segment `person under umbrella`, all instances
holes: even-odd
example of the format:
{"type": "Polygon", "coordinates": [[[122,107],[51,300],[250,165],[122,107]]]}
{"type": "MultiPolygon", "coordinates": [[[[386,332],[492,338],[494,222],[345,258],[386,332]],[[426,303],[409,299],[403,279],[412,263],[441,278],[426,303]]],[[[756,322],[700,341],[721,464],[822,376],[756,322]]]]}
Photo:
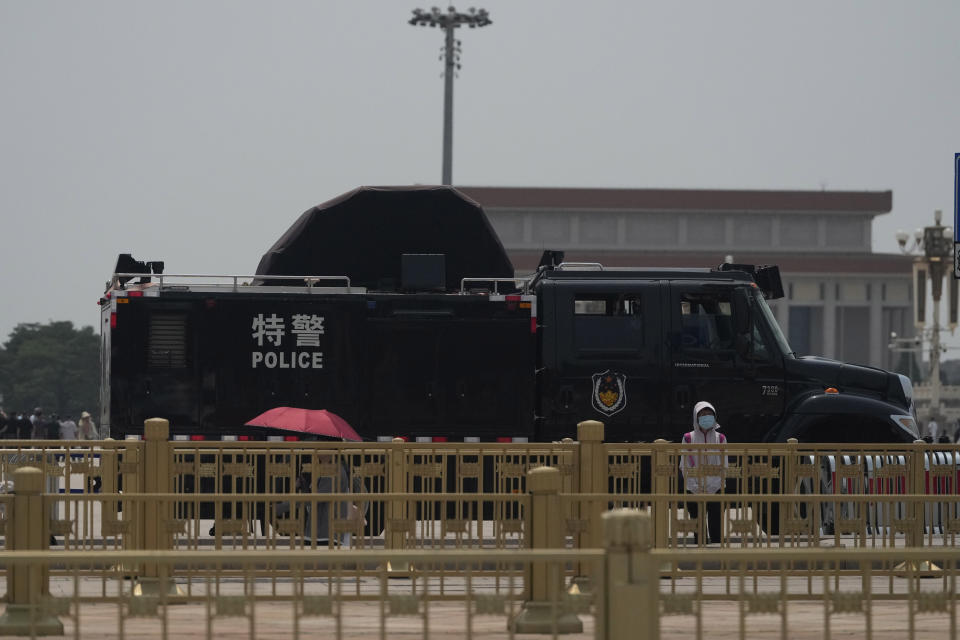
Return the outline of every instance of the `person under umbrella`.
{"type": "Polygon", "coordinates": [[[257,426],[319,436],[323,436],[350,441],[362,441],[361,436],[352,428],[348,422],[338,415],[330,411],[305,409],[292,407],[276,407],[265,412],[245,423],[246,426],[257,426]]]}
{"type": "MultiPolygon", "coordinates": [[[[317,501],[294,504],[292,510],[289,502],[280,503],[275,508],[275,515],[281,519],[293,517],[299,510],[304,522],[303,534],[306,539],[322,544],[334,543],[340,545],[350,544],[350,534],[338,535],[330,533],[331,520],[350,522],[355,530],[366,524],[365,515],[366,505],[353,502],[341,502],[317,501]]],[[[328,410],[313,410],[289,407],[276,407],[247,422],[246,426],[257,426],[305,434],[304,440],[318,441],[324,438],[333,438],[344,441],[361,441],[362,439],[343,418],[328,410]]],[[[296,480],[296,491],[303,493],[358,493],[364,490],[362,482],[358,477],[352,482],[346,463],[336,464],[336,455],[332,453],[318,453],[314,468],[334,472],[318,474],[314,481],[310,472],[301,467],[296,480]]]]}

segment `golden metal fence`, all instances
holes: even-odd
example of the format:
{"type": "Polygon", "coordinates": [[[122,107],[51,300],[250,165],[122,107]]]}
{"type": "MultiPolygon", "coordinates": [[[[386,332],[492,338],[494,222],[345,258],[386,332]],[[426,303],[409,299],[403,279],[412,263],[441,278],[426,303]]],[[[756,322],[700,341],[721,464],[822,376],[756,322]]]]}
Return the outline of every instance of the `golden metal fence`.
{"type": "Polygon", "coordinates": [[[476,635],[512,636],[516,633],[592,632],[594,609],[603,611],[601,591],[572,597],[562,589],[561,568],[575,559],[597,563],[597,573],[602,575],[603,552],[486,551],[400,552],[350,550],[337,554],[303,551],[189,551],[149,554],[142,552],[0,552],[0,563],[21,582],[9,592],[8,604],[0,620],[0,634],[90,636],[107,634],[122,637],[284,637],[391,637],[394,633],[411,632],[422,638],[434,634],[470,638],[476,635]],[[549,589],[534,603],[523,579],[524,572],[535,570],[553,578],[549,589]],[[157,575],[128,581],[125,567],[156,565],[157,575]],[[406,579],[397,580],[386,570],[387,560],[407,563],[413,568],[406,579]],[[482,570],[491,563],[512,569],[503,580],[494,580],[482,570]]]}
{"type": "MultiPolygon", "coordinates": [[[[392,637],[405,631],[420,637],[512,637],[517,633],[573,634],[600,639],[758,637],[954,638],[957,633],[957,575],[960,568],[960,550],[953,548],[886,548],[870,549],[776,548],[754,549],[711,548],[690,550],[654,548],[653,517],[647,512],[623,509],[603,514],[604,547],[599,549],[435,550],[268,550],[148,552],[138,551],[80,551],[68,553],[33,550],[0,552],[0,564],[8,570],[7,606],[0,618],[0,634],[93,636],[178,637],[187,634],[209,637],[392,637]],[[579,563],[590,567],[591,589],[567,591],[566,568],[579,563]],[[411,567],[407,579],[398,580],[387,570],[388,562],[401,562],[411,567]],[[130,567],[156,566],[156,573],[128,580],[130,567]],[[483,570],[490,563],[502,567],[507,578],[497,581],[483,570]]],[[[549,501],[557,477],[533,472],[529,479],[535,501],[549,501]]],[[[531,534],[540,542],[554,535],[547,518],[533,520],[531,534]]],[[[557,504],[533,506],[533,511],[547,514],[557,504]]],[[[25,522],[42,523],[42,514],[25,522]]]]}
{"type": "Polygon", "coordinates": [[[386,520],[378,533],[369,528],[371,523],[349,519],[347,506],[358,499],[357,493],[291,494],[216,494],[188,496],[174,493],[156,494],[100,494],[43,496],[47,509],[67,516],[50,520],[50,531],[65,550],[90,550],[114,548],[144,549],[146,529],[152,526],[165,535],[165,548],[195,549],[300,548],[386,548],[429,549],[456,548],[519,548],[524,546],[529,495],[509,495],[387,493],[360,496],[369,511],[409,513],[407,518],[386,520]],[[203,502],[216,514],[231,514],[214,519],[199,518],[203,502]],[[500,520],[482,517],[483,512],[512,514],[510,518],[500,520]],[[474,514],[470,519],[445,517],[457,510],[474,514]],[[401,535],[401,544],[391,547],[389,542],[392,536],[401,535]],[[157,513],[148,520],[138,516],[152,509],[157,513]]]}
{"type": "MultiPolygon", "coordinates": [[[[268,494],[320,491],[361,493],[367,523],[361,532],[341,530],[359,544],[383,544],[389,548],[424,547],[452,535],[462,546],[475,539],[489,539],[504,547],[523,543],[523,499],[505,500],[499,496],[525,496],[527,472],[545,465],[561,471],[561,493],[571,495],[606,494],[618,496],[609,500],[569,500],[564,528],[578,546],[593,546],[599,538],[599,515],[611,506],[653,506],[658,545],[679,544],[699,533],[702,521],[687,517],[691,505],[709,504],[708,496],[687,495],[679,463],[682,457],[700,457],[718,453],[717,446],[670,443],[603,443],[603,424],[587,421],[578,426],[578,441],[554,443],[410,443],[196,442],[168,441],[165,420],[152,420],[145,426],[146,441],[85,443],[67,448],[57,441],[6,442],[0,454],[0,486],[8,487],[12,472],[26,464],[42,469],[46,493],[63,495],[52,514],[51,531],[55,536],[71,534],[74,545],[98,535],[119,536],[129,548],[142,548],[130,529],[140,518],[137,500],[126,500],[131,509],[115,516],[113,507],[102,509],[111,494],[174,493],[184,496],[176,511],[176,519],[191,523],[190,535],[177,538],[181,544],[234,544],[237,539],[257,542],[279,534],[296,537],[294,521],[275,528],[268,494]],[[381,497],[406,493],[422,496],[419,500],[385,500],[381,497]],[[77,496],[100,495],[101,500],[74,500],[77,496]],[[232,502],[214,496],[237,496],[232,502]]],[[[960,449],[955,445],[813,445],[793,443],[723,445],[723,465],[701,464],[686,474],[696,478],[724,476],[719,496],[725,519],[723,543],[748,539],[754,544],[779,544],[783,538],[852,537],[859,546],[891,544],[907,535],[912,545],[931,544],[960,532],[957,498],[960,481],[960,449]],[[809,495],[806,501],[790,496],[809,495]]]]}
{"type": "Polygon", "coordinates": [[[321,630],[341,637],[357,616],[378,621],[363,632],[384,637],[398,626],[426,636],[437,620],[457,619],[456,634],[579,631],[598,638],[702,636],[726,624],[732,637],[752,635],[762,627],[776,637],[830,637],[860,625],[864,637],[956,637],[957,536],[960,532],[960,449],[956,445],[754,444],[603,443],[603,424],[581,423],[577,440],[557,443],[417,443],[169,442],[166,421],[153,419],[145,424],[145,440],[64,445],[55,441],[5,442],[0,454],[0,527],[6,550],[0,558],[8,589],[0,633],[57,631],[61,622],[77,637],[92,633],[91,620],[105,621],[122,636],[142,633],[141,617],[155,635],[177,635],[186,623],[214,635],[225,625],[261,638],[263,621],[285,620],[284,637],[321,630]],[[719,535],[707,545],[710,504],[722,518],[719,535]],[[721,478],[715,495],[687,491],[710,477],[721,478]],[[680,459],[698,462],[681,474],[680,459]]]}
{"type": "Polygon", "coordinates": [[[350,500],[364,509],[365,526],[333,516],[326,545],[335,548],[348,535],[352,545],[365,548],[514,547],[526,544],[527,473],[545,465],[559,470],[564,504],[562,527],[570,546],[589,547],[599,544],[601,514],[614,506],[651,508],[658,547],[706,544],[703,518],[690,517],[695,504],[701,514],[710,503],[719,502],[724,517],[722,546],[818,545],[829,541],[864,547],[953,544],[959,531],[960,448],[955,445],[892,445],[724,444],[722,465],[701,464],[687,474],[692,477],[724,476],[719,495],[688,495],[679,462],[683,456],[701,457],[719,453],[716,446],[673,443],[603,443],[603,424],[590,421],[579,424],[578,440],[555,443],[449,443],[197,442],[169,441],[164,420],[150,420],[145,427],[146,441],[108,441],[64,447],[59,441],[6,442],[0,453],[0,478],[7,489],[12,472],[26,464],[41,469],[46,493],[61,496],[51,502],[50,533],[67,548],[145,548],[150,533],[140,522],[163,501],[163,535],[172,534],[177,548],[236,548],[317,546],[306,533],[305,514],[333,509],[331,499],[314,497],[319,490],[363,494],[350,500]],[[180,498],[139,499],[139,495],[177,494],[180,498]],[[286,503],[287,518],[277,517],[277,506],[286,503]],[[296,498],[278,499],[277,494],[296,494],[296,498]]]}

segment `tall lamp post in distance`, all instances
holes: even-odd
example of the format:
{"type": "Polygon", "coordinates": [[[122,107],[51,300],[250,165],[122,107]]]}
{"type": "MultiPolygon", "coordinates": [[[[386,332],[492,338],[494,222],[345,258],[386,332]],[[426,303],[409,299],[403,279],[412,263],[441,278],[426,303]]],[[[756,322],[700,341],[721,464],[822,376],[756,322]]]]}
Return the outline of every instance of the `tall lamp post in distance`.
{"type": "Polygon", "coordinates": [[[441,57],[444,61],[444,77],[445,81],[444,96],[443,160],[442,173],[442,185],[452,185],[452,132],[453,110],[453,82],[456,70],[460,69],[460,41],[453,38],[454,30],[464,24],[472,29],[492,25],[487,10],[470,8],[467,13],[458,12],[451,5],[445,13],[433,6],[429,12],[419,9],[414,9],[409,24],[416,26],[441,27],[445,32],[445,43],[441,57]]]}
{"type": "MultiPolygon", "coordinates": [[[[953,257],[953,228],[942,226],[942,210],[935,210],[935,225],[915,230],[912,238],[909,232],[897,230],[896,238],[902,252],[908,255],[914,255],[914,291],[915,325],[925,333],[926,317],[927,279],[931,284],[930,292],[933,300],[932,317],[932,327],[929,333],[930,347],[930,371],[931,399],[928,419],[943,418],[941,407],[940,357],[943,350],[940,341],[940,303],[942,298],[944,277],[950,274],[953,257]]],[[[949,326],[951,333],[957,327],[958,299],[957,279],[948,277],[949,326]]]]}

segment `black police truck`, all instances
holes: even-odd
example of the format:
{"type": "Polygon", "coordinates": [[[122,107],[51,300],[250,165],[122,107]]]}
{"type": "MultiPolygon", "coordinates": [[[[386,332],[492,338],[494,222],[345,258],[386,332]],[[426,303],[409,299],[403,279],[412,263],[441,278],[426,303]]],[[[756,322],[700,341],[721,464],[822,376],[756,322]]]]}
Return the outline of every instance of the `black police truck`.
{"type": "Polygon", "coordinates": [[[114,438],[141,434],[146,417],[168,417],[173,434],[201,439],[252,436],[243,423],[276,405],[328,409],[342,416],[366,439],[401,437],[439,441],[549,441],[575,435],[576,422],[592,418],[605,422],[607,441],[677,440],[690,427],[692,406],[701,399],[715,403],[730,441],[909,442],[917,437],[910,379],[884,370],[793,354],[765,301],[783,295],[777,267],[722,264],[718,269],[608,269],[599,264],[564,263],[560,252],[547,252],[533,276],[516,279],[513,267],[480,206],[451,187],[362,188],[306,211],[264,255],[254,276],[179,276],[164,274],[163,262],[140,262],[124,254],[102,298],[102,424],[114,438]]]}

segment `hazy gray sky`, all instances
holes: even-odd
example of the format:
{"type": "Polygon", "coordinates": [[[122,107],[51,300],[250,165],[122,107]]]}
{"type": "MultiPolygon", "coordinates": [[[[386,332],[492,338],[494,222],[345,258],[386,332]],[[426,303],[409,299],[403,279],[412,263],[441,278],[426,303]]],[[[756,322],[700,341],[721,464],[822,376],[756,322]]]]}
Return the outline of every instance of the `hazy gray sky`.
{"type": "MultiPolygon", "coordinates": [[[[261,255],[303,210],[361,184],[435,183],[440,181],[442,92],[439,31],[407,25],[411,9],[430,5],[387,0],[253,2],[248,0],[78,1],[0,0],[0,214],[2,221],[0,340],[19,322],[65,319],[97,326],[97,300],[120,252],[166,261],[168,273],[253,273],[261,255]]],[[[462,29],[463,67],[456,88],[454,182],[466,185],[894,190],[894,210],[874,224],[874,249],[895,252],[894,230],[932,223],[933,208],[952,215],[953,153],[960,150],[960,3],[955,0],[617,2],[486,0],[494,25],[480,30],[462,29]]]]}

